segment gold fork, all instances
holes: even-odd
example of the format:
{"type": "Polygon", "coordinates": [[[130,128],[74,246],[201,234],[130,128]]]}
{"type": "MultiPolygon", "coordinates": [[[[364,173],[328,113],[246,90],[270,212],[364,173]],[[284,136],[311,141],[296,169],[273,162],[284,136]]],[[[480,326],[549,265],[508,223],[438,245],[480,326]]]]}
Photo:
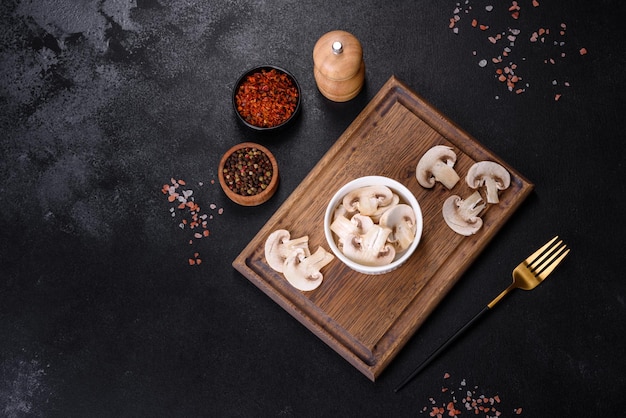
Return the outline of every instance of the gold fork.
{"type": "Polygon", "coordinates": [[[468,322],[455,333],[436,350],[421,364],[399,385],[393,391],[398,392],[425,368],[433,360],[489,310],[493,308],[501,299],[513,290],[517,288],[525,290],[531,290],[538,286],[542,281],[546,279],[568,254],[571,249],[566,249],[566,246],[561,239],[557,243],[558,236],[556,236],[518,265],[513,271],[513,283],[503,291],[468,322]]]}

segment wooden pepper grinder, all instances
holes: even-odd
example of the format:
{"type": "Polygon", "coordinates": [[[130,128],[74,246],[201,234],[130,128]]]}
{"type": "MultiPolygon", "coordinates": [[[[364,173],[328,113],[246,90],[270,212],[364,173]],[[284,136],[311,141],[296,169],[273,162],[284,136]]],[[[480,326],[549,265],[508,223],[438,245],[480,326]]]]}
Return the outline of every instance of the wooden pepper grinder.
{"type": "Polygon", "coordinates": [[[313,50],[314,76],[319,90],[326,98],[338,102],[344,102],[352,99],[360,92],[364,84],[365,72],[365,65],[363,59],[362,46],[356,37],[346,31],[336,30],[324,34],[317,42],[313,50]]]}

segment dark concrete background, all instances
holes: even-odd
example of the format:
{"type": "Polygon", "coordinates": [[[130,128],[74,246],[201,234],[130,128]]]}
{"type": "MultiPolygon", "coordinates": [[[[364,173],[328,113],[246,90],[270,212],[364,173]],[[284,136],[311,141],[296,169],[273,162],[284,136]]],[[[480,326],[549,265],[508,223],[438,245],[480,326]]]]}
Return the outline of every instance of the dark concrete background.
{"type": "Polygon", "coordinates": [[[537,8],[522,0],[519,19],[511,19],[508,2],[461,1],[457,34],[447,26],[457,2],[395,1],[132,1],[8,0],[0,5],[0,195],[0,414],[9,417],[228,416],[429,416],[422,409],[462,397],[466,390],[501,398],[501,416],[513,416],[517,407],[525,417],[612,416],[623,414],[626,366],[624,361],[625,291],[623,270],[624,158],[624,3],[615,0],[558,2],[543,0],[537,8]],[[537,188],[376,383],[372,383],[230,267],[233,260],[392,74],[400,79],[532,181],[537,188]],[[287,68],[298,78],[303,90],[303,111],[295,125],[272,137],[250,133],[236,123],[230,101],[234,81],[251,66],[269,63],[287,68]],[[510,283],[510,270],[534,248],[558,233],[572,246],[572,254],[550,279],[534,291],[514,294],[398,395],[391,391],[428,353],[510,283]],[[278,193],[261,207],[243,208],[228,201],[214,181],[220,156],[233,144],[248,140],[261,142],[277,156],[282,176],[278,193]],[[318,93],[312,74],[312,51],[317,38],[334,28],[350,31],[362,41],[367,68],[365,89],[355,100],[341,104],[329,102],[318,93]],[[191,230],[178,228],[181,218],[159,190],[171,178],[184,179],[209,220],[210,236],[189,245],[191,230]],[[521,32],[509,47],[525,92],[517,95],[495,79],[492,57],[502,52],[503,42],[493,46],[486,37],[518,28],[521,32]],[[552,30],[545,43],[530,41],[531,33],[541,27],[552,30]],[[471,17],[490,25],[486,32],[470,26],[471,17]],[[190,267],[186,260],[198,251],[203,264],[190,267]]]}

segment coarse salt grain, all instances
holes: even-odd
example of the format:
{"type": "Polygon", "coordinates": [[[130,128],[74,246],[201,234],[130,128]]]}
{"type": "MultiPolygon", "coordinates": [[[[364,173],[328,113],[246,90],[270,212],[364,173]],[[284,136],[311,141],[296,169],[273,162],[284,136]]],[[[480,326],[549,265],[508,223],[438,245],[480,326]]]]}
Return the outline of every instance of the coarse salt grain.
{"type": "MultiPolygon", "coordinates": [[[[485,38],[492,44],[496,44],[501,38],[505,37],[509,43],[502,51],[500,55],[492,57],[491,60],[494,64],[498,64],[502,62],[502,57],[514,56],[514,48],[519,41],[518,37],[523,33],[519,28],[508,28],[508,35],[505,30],[500,34],[490,36],[485,38]]],[[[547,38],[550,34],[550,28],[545,27],[541,27],[533,31],[528,39],[532,43],[540,42],[545,45],[546,41],[555,48],[563,49],[566,44],[563,40],[554,40],[547,38]]],[[[457,3],[453,11],[454,17],[449,19],[455,23],[450,25],[454,34],[459,34],[459,16],[463,13],[469,15],[472,10],[470,0],[466,0],[463,4],[457,3]]],[[[516,20],[520,18],[520,12],[522,8],[517,1],[512,1],[508,7],[507,7],[511,17],[516,20]]],[[[467,21],[470,26],[486,30],[490,28],[489,22],[481,22],[476,18],[472,18],[467,21]]],[[[514,88],[512,80],[502,80],[502,77],[495,77],[502,81],[506,81],[507,90],[520,94],[527,90],[523,88],[514,88]]],[[[557,27],[559,36],[565,36],[567,28],[566,23],[559,23],[557,27]]],[[[557,61],[553,58],[548,58],[543,62],[555,65],[557,61]]],[[[561,58],[565,58],[566,54],[564,50],[554,52],[561,58]]],[[[494,10],[494,5],[486,5],[485,10],[489,12],[494,10]]],[[[579,48],[580,55],[587,55],[586,48],[579,48]]],[[[481,68],[487,64],[487,60],[480,60],[479,65],[481,68]]],[[[539,1],[533,0],[532,4],[535,8],[539,7],[539,1]]],[[[521,61],[526,61],[526,57],[520,57],[521,61]]],[[[478,55],[475,50],[472,55],[478,55]]],[[[494,97],[499,100],[499,95],[494,97]]]]}
{"type": "MultiPolygon", "coordinates": [[[[178,225],[180,229],[184,230],[188,228],[192,230],[198,228],[202,231],[193,233],[193,238],[198,239],[209,237],[210,233],[206,219],[211,219],[214,217],[201,212],[200,206],[195,202],[194,193],[192,189],[181,187],[186,185],[185,181],[181,179],[170,178],[170,184],[164,184],[161,189],[162,193],[166,195],[168,202],[176,204],[168,209],[172,217],[176,217],[179,213],[182,218],[178,225]]],[[[193,257],[188,258],[188,265],[199,265],[202,261],[198,252],[195,252],[193,257]]],[[[212,211],[218,207],[214,204],[209,204],[212,211]]],[[[220,208],[218,212],[221,216],[224,208],[220,208]]],[[[188,244],[192,245],[194,241],[190,239],[188,244]]],[[[199,182],[200,187],[205,183],[199,182]]],[[[214,184],[214,180],[211,180],[211,184],[214,184]]]]}
{"type": "MultiPolygon", "coordinates": [[[[500,417],[504,414],[499,410],[501,402],[501,398],[499,394],[491,396],[484,393],[479,393],[479,386],[475,385],[472,390],[463,388],[468,384],[463,378],[457,392],[452,385],[447,385],[442,388],[442,397],[438,399],[432,396],[428,398],[428,404],[421,408],[420,413],[424,413],[428,412],[429,416],[443,418],[445,415],[450,417],[463,415],[463,410],[472,415],[487,418],[500,417]]],[[[513,408],[513,414],[520,415],[522,412],[522,407],[513,408]]],[[[443,377],[445,381],[451,378],[450,374],[446,372],[443,377]]]]}

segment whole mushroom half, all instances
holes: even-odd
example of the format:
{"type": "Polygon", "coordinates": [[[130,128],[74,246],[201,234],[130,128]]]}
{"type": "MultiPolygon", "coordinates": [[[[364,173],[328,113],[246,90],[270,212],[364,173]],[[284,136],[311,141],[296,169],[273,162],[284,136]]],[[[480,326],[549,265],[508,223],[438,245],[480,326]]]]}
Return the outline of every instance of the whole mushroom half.
{"type": "Polygon", "coordinates": [[[388,237],[388,241],[393,244],[397,252],[401,252],[407,249],[415,239],[416,231],[416,217],[415,212],[412,207],[406,204],[398,204],[384,213],[381,217],[379,223],[380,226],[389,228],[391,232],[388,237]]]}
{"type": "Polygon", "coordinates": [[[296,239],[290,239],[290,232],[282,228],[271,233],[266,240],[264,247],[265,257],[270,267],[278,272],[283,272],[285,260],[298,249],[301,249],[306,257],[310,255],[308,244],[308,236],[304,236],[296,239]]]}
{"type": "Polygon", "coordinates": [[[452,189],[459,180],[459,176],[453,168],[456,162],[457,157],[453,149],[447,146],[439,145],[431,148],[424,154],[418,163],[416,169],[416,177],[420,185],[426,188],[430,188],[434,187],[436,181],[440,182],[448,189],[452,189]]]}
{"type": "Polygon", "coordinates": [[[302,291],[310,291],[316,289],[323,282],[323,276],[320,270],[334,259],[333,255],[322,248],[323,247],[319,247],[311,256],[306,256],[303,249],[299,248],[289,255],[285,261],[283,273],[288,282],[296,288],[302,291]]]}
{"type": "Polygon", "coordinates": [[[510,184],[510,174],[504,167],[497,163],[490,161],[482,161],[474,164],[469,170],[466,177],[466,182],[471,188],[476,189],[484,185],[486,187],[487,203],[494,204],[499,203],[498,191],[507,189],[510,184]]]}
{"type": "Polygon", "coordinates": [[[466,236],[474,234],[482,227],[483,222],[479,215],[482,210],[486,207],[485,203],[480,204],[483,200],[479,192],[477,191],[463,201],[458,195],[449,196],[444,203],[442,210],[443,216],[445,221],[450,228],[457,233],[466,236]]]}
{"type": "Polygon", "coordinates": [[[346,194],[342,202],[345,209],[349,212],[358,212],[362,215],[370,216],[376,213],[379,208],[390,205],[393,201],[394,193],[388,187],[381,185],[375,186],[367,186],[358,188],[346,194]]]}

